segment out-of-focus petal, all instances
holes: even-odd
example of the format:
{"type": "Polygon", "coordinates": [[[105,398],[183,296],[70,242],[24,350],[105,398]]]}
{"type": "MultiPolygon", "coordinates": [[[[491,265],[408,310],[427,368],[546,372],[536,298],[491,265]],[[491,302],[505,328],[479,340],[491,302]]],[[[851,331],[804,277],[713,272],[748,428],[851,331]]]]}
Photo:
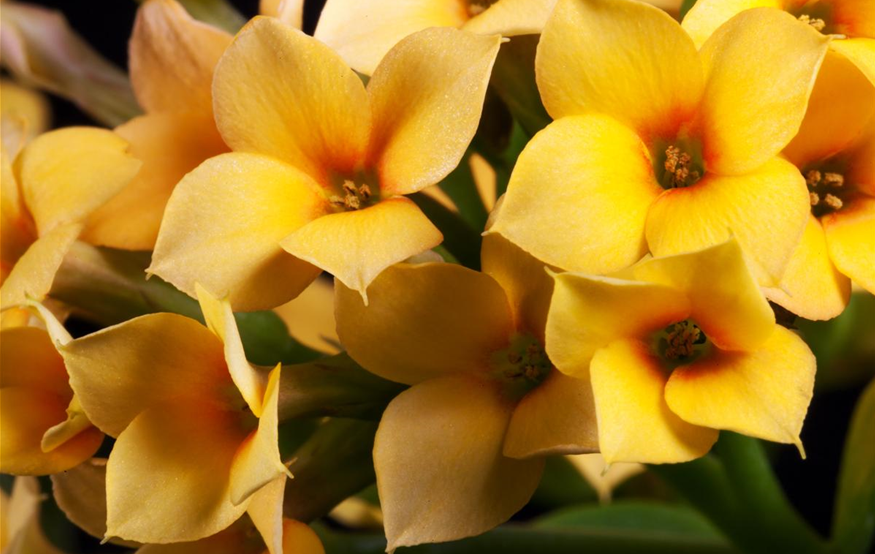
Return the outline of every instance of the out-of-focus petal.
{"type": "Polygon", "coordinates": [[[777,326],[769,339],[757,349],[746,352],[715,351],[709,356],[674,370],[665,387],[665,398],[671,411],[687,422],[716,429],[724,429],[772,441],[795,444],[802,451],[799,435],[813,392],[816,360],[803,340],[787,329],[777,326]]]}
{"type": "Polygon", "coordinates": [[[477,129],[492,68],[499,49],[500,39],[498,35],[485,36],[448,28],[431,28],[406,38],[389,51],[374,73],[368,85],[373,121],[371,132],[369,158],[379,174],[381,191],[386,194],[408,194],[439,182],[458,165],[477,129]]]}
{"type": "Polygon", "coordinates": [[[50,291],[55,275],[71,246],[81,232],[82,225],[75,223],[58,226],[32,243],[24,254],[16,261],[14,266],[6,276],[0,289],[0,308],[5,310],[25,303],[28,298],[42,300],[50,291]]]}
{"type": "Polygon", "coordinates": [[[47,98],[42,94],[36,91],[22,86],[8,79],[3,78],[0,82],[0,89],[2,89],[2,118],[5,119],[9,117],[20,118],[24,124],[25,138],[29,140],[46,131],[49,127],[51,116],[51,109],[47,98]]]}
{"type": "Polygon", "coordinates": [[[416,265],[401,264],[388,268],[374,281],[369,290],[369,305],[365,306],[358,293],[340,284],[336,284],[336,301],[337,331],[342,343],[354,359],[371,372],[394,381],[411,384],[450,373],[484,371],[488,369],[490,353],[506,345],[513,328],[506,295],[493,278],[455,264],[428,263],[416,265]]]}
{"type": "Polygon", "coordinates": [[[607,463],[619,462],[674,463],[687,461],[703,456],[717,440],[718,434],[716,430],[687,423],[672,412],[666,403],[663,392],[668,377],[648,345],[635,339],[620,339],[596,352],[591,365],[591,375],[598,421],[600,450],[607,463]]]}
{"type": "Polygon", "coordinates": [[[685,16],[682,23],[683,29],[690,35],[697,47],[701,47],[712,34],[723,24],[737,14],[749,9],[767,7],[780,9],[784,8],[782,0],[698,0],[685,16]]]}
{"type": "Polygon", "coordinates": [[[281,239],[327,211],[328,203],[310,178],[293,167],[271,158],[250,154],[230,153],[211,158],[185,177],[177,186],[167,206],[149,271],[162,277],[190,295],[195,296],[194,284],[199,282],[214,294],[228,297],[236,310],[251,310],[272,308],[295,297],[318,275],[319,269],[284,252],[279,243],[281,239]]]}
{"type": "Polygon", "coordinates": [[[527,502],[539,482],[544,459],[516,460],[502,456],[502,444],[513,407],[492,384],[470,377],[457,376],[434,379],[418,384],[396,397],[384,412],[375,440],[374,460],[389,549],[428,542],[442,542],[479,534],[504,522],[527,502]]]}
{"type": "Polygon", "coordinates": [[[557,1],[555,0],[499,0],[490,5],[482,12],[474,16],[463,25],[463,29],[482,34],[499,34],[503,36],[513,36],[531,34],[539,34],[542,30],[557,1]]]}
{"type": "Polygon", "coordinates": [[[337,336],[334,308],[334,287],[332,281],[325,279],[317,279],[295,299],[279,307],[274,310],[286,325],[291,336],[301,343],[308,347],[327,354],[334,354],[340,351],[340,342],[337,336]]]}
{"type": "Polygon", "coordinates": [[[500,233],[541,260],[564,269],[599,274],[617,271],[638,261],[647,251],[644,232],[648,208],[662,190],[655,181],[649,155],[643,143],[630,129],[603,114],[561,118],[536,135],[519,157],[500,210],[490,231],[500,233]]]}
{"type": "Polygon", "coordinates": [[[257,17],[242,29],[217,66],[213,85],[214,107],[217,126],[226,143],[235,151],[267,154],[291,164],[326,185],[332,173],[351,174],[362,161],[366,151],[370,122],[370,113],[367,94],[360,78],[326,45],[272,18],[257,17]]]}

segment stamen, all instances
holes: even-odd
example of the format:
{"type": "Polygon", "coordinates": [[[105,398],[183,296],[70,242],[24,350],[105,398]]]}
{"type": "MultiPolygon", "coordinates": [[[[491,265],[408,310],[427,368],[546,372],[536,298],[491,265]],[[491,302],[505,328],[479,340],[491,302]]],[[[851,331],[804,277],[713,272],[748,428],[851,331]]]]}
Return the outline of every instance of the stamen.
{"type": "Polygon", "coordinates": [[[551,370],[552,365],[543,347],[539,341],[530,335],[517,335],[511,342],[507,349],[495,352],[492,358],[493,376],[503,383],[508,394],[516,397],[522,395],[542,383],[551,370]]]}
{"type": "Polygon", "coordinates": [[[334,205],[349,210],[356,210],[361,209],[366,201],[371,198],[372,194],[371,190],[367,184],[363,184],[358,187],[352,180],[345,180],[341,187],[345,196],[333,195],[329,198],[329,202],[334,205]]]}
{"type": "Polygon", "coordinates": [[[810,204],[812,207],[819,205],[820,201],[820,197],[818,193],[814,192],[810,192],[809,194],[810,204]]]}
{"type": "Polygon", "coordinates": [[[834,195],[830,193],[825,193],[824,200],[825,204],[834,210],[838,210],[843,207],[843,203],[841,199],[834,195]]]}
{"type": "Polygon", "coordinates": [[[818,18],[813,18],[807,14],[801,14],[798,19],[802,22],[809,25],[817,31],[822,32],[826,26],[825,20],[818,18]]]}
{"type": "Polygon", "coordinates": [[[814,168],[803,173],[809,192],[809,199],[813,215],[819,217],[840,209],[845,205],[842,196],[848,193],[844,177],[841,173],[833,172],[823,172],[814,168]]]}
{"type": "Polygon", "coordinates": [[[665,360],[672,362],[684,362],[700,353],[701,349],[696,347],[707,343],[707,337],[697,325],[689,320],[685,320],[668,327],[657,336],[661,337],[658,344],[659,351],[665,360]]]}
{"type": "Polygon", "coordinates": [[[665,172],[668,188],[680,188],[690,186],[699,180],[701,176],[700,172],[691,168],[692,162],[692,158],[687,152],[682,152],[678,147],[671,145],[665,150],[666,159],[664,165],[665,172]]]}

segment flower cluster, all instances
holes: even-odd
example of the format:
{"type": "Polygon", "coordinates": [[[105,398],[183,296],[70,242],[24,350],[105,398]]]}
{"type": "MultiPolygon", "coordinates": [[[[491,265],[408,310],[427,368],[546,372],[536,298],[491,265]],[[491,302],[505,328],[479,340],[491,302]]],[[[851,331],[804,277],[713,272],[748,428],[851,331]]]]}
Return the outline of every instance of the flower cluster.
{"type": "MultiPolygon", "coordinates": [[[[52,476],[57,503],[86,532],[150,554],[189,552],[325,552],[310,523],[368,484],[373,464],[388,549],[476,536],[504,523],[530,501],[550,457],[599,452],[606,463],[678,464],[706,456],[723,430],[794,446],[805,456],[800,434],[814,388],[816,357],[788,321],[835,319],[848,305],[853,283],[875,293],[875,3],[853,0],[698,0],[680,23],[661,8],[634,0],[327,1],[312,36],[301,32],[303,1],[263,2],[261,14],[234,32],[196,19],[176,0],[145,0],[138,11],[130,42],[130,84],[141,113],[112,128],[74,127],[45,131],[44,109],[29,90],[4,80],[2,126],[2,449],[0,472],[24,476],[52,476]],[[283,318],[292,336],[273,343],[261,326],[283,318]],[[144,259],[149,261],[126,274],[118,267],[144,259]]],[[[21,82],[71,96],[69,84],[84,79],[38,36],[58,26],[40,7],[3,2],[3,63],[21,82]]],[[[79,100],[100,119],[109,99],[79,100]]],[[[36,486],[21,480],[19,495],[36,486]]]]}

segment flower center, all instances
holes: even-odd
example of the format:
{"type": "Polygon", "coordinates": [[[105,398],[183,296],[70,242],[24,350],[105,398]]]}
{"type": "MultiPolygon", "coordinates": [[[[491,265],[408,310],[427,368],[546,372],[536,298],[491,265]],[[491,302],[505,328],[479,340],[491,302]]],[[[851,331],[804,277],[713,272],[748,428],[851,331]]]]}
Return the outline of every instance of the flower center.
{"type": "Polygon", "coordinates": [[[816,30],[822,32],[826,26],[825,20],[818,18],[813,18],[807,14],[803,14],[798,17],[799,21],[808,24],[816,30]]]}
{"type": "Polygon", "coordinates": [[[812,212],[817,218],[839,210],[844,206],[843,198],[846,194],[848,189],[845,185],[845,180],[843,174],[836,172],[826,172],[815,169],[811,169],[803,173],[809,192],[810,203],[812,212]]]}
{"type": "Polygon", "coordinates": [[[467,10],[468,16],[473,18],[478,15],[484,11],[498,0],[468,0],[467,5],[467,10]]]}
{"type": "Polygon", "coordinates": [[[671,143],[664,143],[655,145],[653,159],[655,173],[661,186],[665,189],[683,188],[691,186],[698,182],[705,174],[701,153],[695,141],[679,139],[671,143]]]}
{"type": "Polygon", "coordinates": [[[826,34],[832,34],[833,29],[830,29],[831,15],[831,9],[829,5],[819,0],[812,0],[795,10],[791,10],[791,13],[797,17],[799,21],[807,24],[817,31],[826,34]]]}
{"type": "Polygon", "coordinates": [[[332,205],[343,210],[348,211],[358,210],[372,204],[375,199],[369,184],[358,184],[351,180],[345,179],[340,188],[341,194],[336,194],[329,197],[329,200],[332,205]]]}
{"type": "Polygon", "coordinates": [[[710,343],[701,328],[694,322],[689,319],[670,325],[655,335],[654,340],[654,346],[657,353],[672,367],[689,363],[711,348],[710,343]]]}
{"type": "Polygon", "coordinates": [[[506,386],[507,390],[515,397],[521,397],[542,383],[552,369],[552,364],[549,359],[544,348],[538,340],[530,335],[517,335],[511,341],[509,346],[505,349],[494,352],[491,359],[492,375],[506,386]]]}

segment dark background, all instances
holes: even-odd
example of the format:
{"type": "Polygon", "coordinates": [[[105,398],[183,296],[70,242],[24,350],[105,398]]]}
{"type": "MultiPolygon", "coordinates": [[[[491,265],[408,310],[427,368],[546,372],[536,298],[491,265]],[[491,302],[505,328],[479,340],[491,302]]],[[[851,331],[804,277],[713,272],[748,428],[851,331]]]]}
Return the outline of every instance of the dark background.
{"type": "MultiPolygon", "coordinates": [[[[862,390],[862,385],[829,392],[817,392],[810,407],[802,434],[808,458],[801,460],[794,446],[769,445],[777,473],[789,498],[807,520],[823,535],[829,536],[839,463],[851,413],[862,390]]],[[[134,21],[137,5],[134,0],[33,0],[33,3],[62,10],[72,27],[102,54],[120,67],[127,66],[127,41],[134,21]]],[[[70,103],[57,98],[52,98],[55,127],[95,123],[70,103]]],[[[305,32],[312,33],[324,0],[308,0],[305,6],[305,32]]],[[[257,14],[258,0],[230,0],[247,17],[257,14]]]]}

